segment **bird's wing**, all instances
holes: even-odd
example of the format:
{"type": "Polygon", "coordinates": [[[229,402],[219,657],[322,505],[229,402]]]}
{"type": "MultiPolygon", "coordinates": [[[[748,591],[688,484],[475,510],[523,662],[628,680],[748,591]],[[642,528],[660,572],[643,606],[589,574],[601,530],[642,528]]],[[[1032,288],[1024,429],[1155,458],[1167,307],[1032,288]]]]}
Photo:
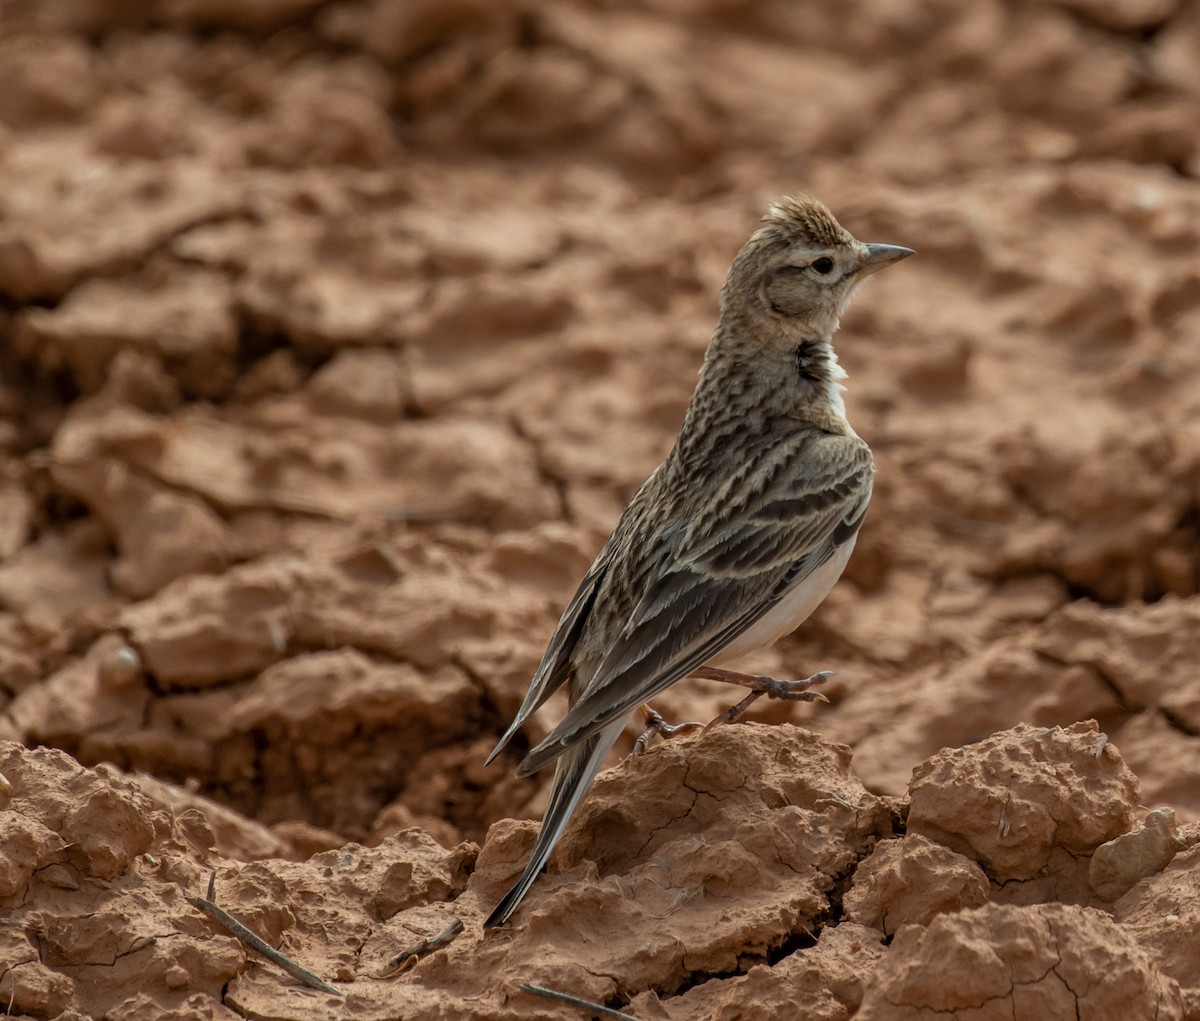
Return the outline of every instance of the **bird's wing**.
{"type": "Polygon", "coordinates": [[[715,490],[685,531],[677,532],[673,549],[656,551],[663,563],[577,702],[562,721],[522,762],[518,773],[528,775],[706,663],[769,611],[794,586],[801,583],[858,531],[870,498],[873,469],[869,448],[858,437],[812,431],[774,444],[715,490]]]}
{"type": "Polygon", "coordinates": [[[503,749],[530,715],[538,709],[570,676],[572,671],[571,655],[603,579],[609,568],[615,543],[611,537],[592,565],[563,613],[546,649],[523,702],[512,722],[488,757],[485,764],[490,764],[503,749]]]}

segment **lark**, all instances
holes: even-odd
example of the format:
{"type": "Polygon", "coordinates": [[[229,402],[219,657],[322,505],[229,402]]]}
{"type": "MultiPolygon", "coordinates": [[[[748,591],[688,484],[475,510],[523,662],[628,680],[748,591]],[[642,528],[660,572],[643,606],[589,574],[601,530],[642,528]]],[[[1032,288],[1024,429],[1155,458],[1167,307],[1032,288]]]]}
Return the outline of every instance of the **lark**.
{"type": "MultiPolygon", "coordinates": [[[[682,678],[696,676],[728,681],[751,689],[746,697],[712,723],[732,722],[759,696],[808,701],[828,672],[788,682],[719,667],[792,632],[821,604],[847,565],[870,501],[874,468],[871,451],[847,421],[843,397],[845,375],[831,341],[855,289],[869,275],[914,253],[907,247],[859,242],[814,198],[800,194],[777,202],[736,257],[721,294],[719,320],[674,448],[640,487],[565,609],[520,709],[487,761],[494,759],[533,712],[566,683],[570,707],[564,718],[521,762],[517,773],[525,777],[557,761],[550,800],[530,859],[521,876],[484,923],[489,928],[506,922],[542,869],[570,818],[632,713],[682,678]]],[[[673,729],[647,709],[647,718],[665,733],[673,729]]]]}

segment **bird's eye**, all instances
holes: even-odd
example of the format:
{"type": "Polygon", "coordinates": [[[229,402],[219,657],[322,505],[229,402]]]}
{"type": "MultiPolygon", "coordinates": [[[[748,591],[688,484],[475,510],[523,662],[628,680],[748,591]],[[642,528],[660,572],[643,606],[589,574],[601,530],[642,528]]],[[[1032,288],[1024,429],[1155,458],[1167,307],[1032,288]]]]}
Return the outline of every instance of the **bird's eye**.
{"type": "Polygon", "coordinates": [[[821,257],[811,262],[811,268],[821,275],[825,275],[831,272],[834,267],[834,261],[828,257],[821,257]]]}

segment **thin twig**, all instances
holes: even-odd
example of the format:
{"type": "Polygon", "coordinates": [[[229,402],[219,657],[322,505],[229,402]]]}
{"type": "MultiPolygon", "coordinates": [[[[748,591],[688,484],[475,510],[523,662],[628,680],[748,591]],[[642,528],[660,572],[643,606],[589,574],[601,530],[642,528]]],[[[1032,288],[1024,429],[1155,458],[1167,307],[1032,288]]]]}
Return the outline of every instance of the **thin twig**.
{"type": "Polygon", "coordinates": [[[214,888],[215,872],[209,883],[209,897],[197,897],[187,896],[188,902],[217,921],[248,946],[274,962],[309,987],[338,996],[344,995],[341,991],[298,964],[280,951],[272,947],[249,929],[243,923],[215,904],[211,898],[214,888]]]}
{"type": "Polygon", "coordinates": [[[452,942],[464,930],[464,925],[460,918],[455,918],[451,924],[435,936],[429,937],[401,951],[392,958],[383,970],[372,975],[375,979],[386,979],[394,977],[414,966],[419,958],[452,942]]]}
{"type": "Polygon", "coordinates": [[[639,1021],[632,1016],[616,1010],[576,996],[531,983],[523,982],[517,986],[522,990],[545,998],[561,1002],[587,1010],[598,1016],[616,1021],[639,1021]]]}

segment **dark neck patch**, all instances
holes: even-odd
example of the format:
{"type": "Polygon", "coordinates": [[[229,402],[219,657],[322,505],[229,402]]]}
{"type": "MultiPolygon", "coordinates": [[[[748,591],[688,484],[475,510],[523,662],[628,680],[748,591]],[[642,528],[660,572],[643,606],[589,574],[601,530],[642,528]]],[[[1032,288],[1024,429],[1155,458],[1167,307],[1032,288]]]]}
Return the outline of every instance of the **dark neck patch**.
{"type": "Polygon", "coordinates": [[[828,342],[824,340],[807,340],[800,343],[793,351],[793,363],[800,378],[808,383],[817,384],[830,382],[832,378],[830,370],[830,351],[828,342]]]}

